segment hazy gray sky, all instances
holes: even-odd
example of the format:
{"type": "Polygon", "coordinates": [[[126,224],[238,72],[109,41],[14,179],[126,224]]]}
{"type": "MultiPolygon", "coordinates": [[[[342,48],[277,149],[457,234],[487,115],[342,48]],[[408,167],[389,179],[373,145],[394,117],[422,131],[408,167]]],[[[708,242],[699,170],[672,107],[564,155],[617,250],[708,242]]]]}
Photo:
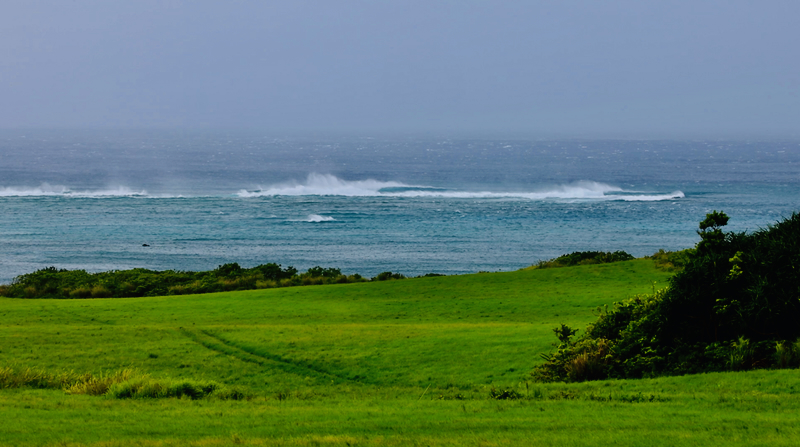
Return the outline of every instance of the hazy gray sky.
{"type": "Polygon", "coordinates": [[[509,131],[539,134],[645,136],[730,135],[800,136],[800,1],[468,1],[378,1],[334,0],[304,1],[4,0],[0,6],[0,127],[213,127],[275,130],[412,131],[509,131]]]}

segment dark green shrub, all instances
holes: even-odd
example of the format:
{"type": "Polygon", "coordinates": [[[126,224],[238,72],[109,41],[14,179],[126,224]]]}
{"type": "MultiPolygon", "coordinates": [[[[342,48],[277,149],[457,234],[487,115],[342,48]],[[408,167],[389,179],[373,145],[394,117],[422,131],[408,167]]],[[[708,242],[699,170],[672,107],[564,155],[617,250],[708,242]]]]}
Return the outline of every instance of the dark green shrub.
{"type": "Polygon", "coordinates": [[[714,211],[700,225],[700,241],[695,249],[684,254],[686,260],[684,269],[671,278],[669,287],[651,295],[639,296],[615,305],[612,311],[601,311],[597,321],[588,327],[583,336],[573,343],[560,337],[561,344],[555,353],[545,356],[546,363],[533,370],[534,378],[544,381],[575,381],[609,377],[628,378],[713,371],[792,366],[796,364],[793,345],[785,341],[800,338],[800,246],[800,216],[796,213],[773,226],[751,233],[725,233],[719,228],[729,221],[726,214],[714,211]]]}
{"type": "Polygon", "coordinates": [[[292,286],[307,284],[325,284],[359,282],[365,280],[359,275],[344,276],[339,269],[315,267],[300,276],[294,266],[282,269],[280,265],[272,263],[246,269],[235,263],[221,265],[212,271],[201,272],[167,271],[156,271],[141,269],[102,272],[90,274],[82,270],[72,271],[50,267],[19,276],[8,286],[0,286],[0,296],[23,298],[92,298],[178,295],[292,286]]]}
{"type": "Polygon", "coordinates": [[[91,298],[106,298],[112,296],[112,292],[107,288],[103,285],[96,285],[91,288],[91,298]]]}
{"type": "Polygon", "coordinates": [[[513,400],[520,399],[524,396],[512,389],[497,389],[492,387],[490,391],[490,398],[498,400],[513,400]]]}
{"type": "Polygon", "coordinates": [[[687,249],[679,251],[666,251],[662,249],[650,256],[645,257],[654,260],[656,267],[667,272],[676,272],[682,270],[687,265],[695,251],[695,249],[687,249]]]}
{"type": "Polygon", "coordinates": [[[400,279],[405,279],[407,278],[403,275],[398,273],[393,273],[389,271],[384,272],[380,273],[375,277],[371,279],[374,281],[383,281],[395,279],[395,280],[400,279]]]}
{"type": "Polygon", "coordinates": [[[278,281],[282,279],[289,278],[297,274],[297,269],[291,266],[288,267],[282,270],[281,265],[273,263],[267,263],[269,264],[260,265],[249,270],[256,271],[262,275],[263,279],[267,280],[278,281]]]}
{"type": "Polygon", "coordinates": [[[213,272],[216,276],[221,277],[229,278],[230,277],[235,277],[241,274],[242,269],[238,263],[229,263],[218,266],[213,272]]]}
{"type": "Polygon", "coordinates": [[[774,361],[777,368],[795,368],[800,367],[800,340],[798,340],[793,342],[779,341],[775,343],[774,361]]]}
{"type": "Polygon", "coordinates": [[[193,400],[202,398],[210,395],[220,386],[213,382],[204,382],[189,380],[170,381],[156,380],[145,376],[112,384],[104,395],[108,397],[120,399],[133,398],[176,398],[187,397],[193,400]]]}
{"type": "Polygon", "coordinates": [[[563,255],[557,258],[546,261],[540,261],[532,267],[535,268],[553,268],[592,264],[608,263],[625,261],[635,259],[633,256],[623,251],[609,252],[588,251],[586,252],[575,252],[563,255]]]}
{"type": "Polygon", "coordinates": [[[342,275],[340,269],[334,268],[323,268],[318,266],[307,269],[306,275],[313,277],[336,278],[342,275]]]}

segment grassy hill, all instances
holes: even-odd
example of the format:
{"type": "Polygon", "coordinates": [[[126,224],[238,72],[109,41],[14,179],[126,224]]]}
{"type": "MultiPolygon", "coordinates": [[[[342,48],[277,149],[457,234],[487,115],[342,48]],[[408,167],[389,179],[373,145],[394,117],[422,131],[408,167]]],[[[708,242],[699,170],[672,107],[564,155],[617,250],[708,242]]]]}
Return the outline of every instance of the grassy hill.
{"type": "Polygon", "coordinates": [[[796,371],[766,371],[564,385],[529,383],[529,373],[556,340],[551,329],[561,322],[580,328],[595,319],[592,309],[664,286],[668,276],[647,259],[619,263],[392,281],[149,298],[73,300],[0,299],[0,368],[99,375],[130,368],[154,378],[206,380],[246,391],[251,400],[121,399],[67,394],[57,389],[12,388],[0,390],[0,445],[227,445],[232,444],[259,445],[595,445],[614,442],[632,445],[695,445],[708,443],[794,445],[798,440],[799,379],[796,371]],[[496,400],[489,396],[517,398],[496,400]]]}

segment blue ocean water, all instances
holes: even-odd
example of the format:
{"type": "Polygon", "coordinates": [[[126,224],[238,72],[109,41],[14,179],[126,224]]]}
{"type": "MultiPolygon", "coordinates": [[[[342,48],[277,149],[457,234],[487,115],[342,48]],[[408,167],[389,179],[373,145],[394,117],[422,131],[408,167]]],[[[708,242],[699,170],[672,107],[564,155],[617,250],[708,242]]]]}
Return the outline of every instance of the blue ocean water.
{"type": "Polygon", "coordinates": [[[517,269],[577,250],[627,251],[636,257],[695,245],[697,223],[711,210],[724,210],[730,217],[730,231],[756,230],[800,210],[800,141],[712,141],[473,139],[468,138],[311,135],[283,137],[250,133],[139,131],[4,131],[0,133],[0,282],[46,266],[94,271],[143,267],[154,269],[206,270],[231,261],[247,266],[273,262],[303,270],[318,265],[369,276],[388,270],[414,276],[431,272],[450,274],[517,269]]]}

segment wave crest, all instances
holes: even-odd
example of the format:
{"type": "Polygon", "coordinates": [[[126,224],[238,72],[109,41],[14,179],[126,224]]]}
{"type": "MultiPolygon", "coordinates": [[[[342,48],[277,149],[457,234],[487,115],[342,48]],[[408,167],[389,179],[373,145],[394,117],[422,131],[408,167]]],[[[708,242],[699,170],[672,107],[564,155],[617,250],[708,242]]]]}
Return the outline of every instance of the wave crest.
{"type": "Polygon", "coordinates": [[[75,191],[65,186],[57,185],[51,185],[43,182],[40,186],[31,188],[19,187],[0,187],[0,197],[35,197],[48,196],[79,197],[86,198],[97,197],[99,198],[106,197],[147,196],[147,191],[135,191],[127,187],[122,186],[114,188],[94,191],[75,191]]]}
{"type": "Polygon", "coordinates": [[[333,217],[329,216],[325,216],[314,214],[308,215],[305,221],[306,222],[314,223],[321,222],[327,222],[336,220],[333,217]]]}
{"type": "Polygon", "coordinates": [[[371,179],[354,181],[343,180],[333,175],[312,173],[307,178],[304,183],[293,182],[275,185],[267,188],[261,188],[255,191],[240,190],[237,195],[241,197],[281,196],[326,195],[349,196],[373,196],[382,195],[381,190],[387,188],[402,188],[408,186],[398,182],[384,182],[371,179]]]}
{"type": "Polygon", "coordinates": [[[381,196],[385,197],[432,198],[443,198],[506,199],[511,198],[535,200],[560,199],[612,200],[629,201],[656,201],[684,198],[683,192],[677,191],[667,194],[645,194],[628,192],[618,187],[598,182],[582,181],[555,186],[537,191],[527,192],[512,191],[506,192],[452,190],[428,186],[412,185],[391,181],[385,182],[372,179],[351,181],[341,179],[333,175],[311,173],[303,183],[295,182],[280,184],[252,191],[240,190],[236,195],[240,197],[291,196],[315,195],[320,196],[337,196],[370,197],[381,196]]]}

